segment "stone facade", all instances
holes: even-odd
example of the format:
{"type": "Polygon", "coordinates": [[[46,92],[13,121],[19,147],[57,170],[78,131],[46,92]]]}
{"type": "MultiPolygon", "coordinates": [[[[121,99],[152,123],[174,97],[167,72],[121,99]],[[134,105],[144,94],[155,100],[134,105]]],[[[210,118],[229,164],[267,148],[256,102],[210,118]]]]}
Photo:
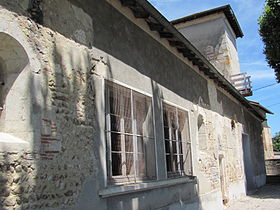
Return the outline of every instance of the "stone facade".
{"type": "Polygon", "coordinates": [[[244,155],[242,133],[249,135],[251,170],[252,177],[247,177],[252,183],[250,190],[265,184],[265,174],[261,136],[262,128],[261,119],[249,110],[240,102],[200,72],[197,67],[181,55],[156,33],[150,30],[145,21],[135,18],[131,10],[121,5],[119,1],[104,0],[84,1],[61,0],[41,1],[0,1],[0,50],[1,72],[5,87],[1,89],[0,142],[0,209],[163,209],[222,209],[224,204],[238,198],[246,193],[244,155]],[[148,94],[153,97],[155,138],[156,180],[130,185],[112,186],[108,184],[106,154],[104,84],[105,80],[115,82],[148,94]],[[184,108],[189,114],[193,172],[194,177],[167,178],[166,170],[162,116],[162,104],[163,100],[184,108]]]}

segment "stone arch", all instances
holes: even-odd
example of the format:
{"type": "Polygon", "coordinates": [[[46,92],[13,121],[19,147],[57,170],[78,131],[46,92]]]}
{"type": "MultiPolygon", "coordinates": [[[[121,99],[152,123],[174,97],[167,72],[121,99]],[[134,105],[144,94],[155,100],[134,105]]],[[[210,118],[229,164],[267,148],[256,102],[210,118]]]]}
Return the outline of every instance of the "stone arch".
{"type": "Polygon", "coordinates": [[[14,38],[8,34],[0,31],[0,124],[3,124],[0,127],[0,131],[4,131],[2,127],[4,123],[3,122],[6,117],[7,112],[6,111],[6,107],[7,109],[6,102],[9,95],[10,97],[10,102],[16,104],[17,97],[15,93],[20,87],[21,78],[19,76],[29,63],[29,59],[27,54],[25,50],[21,44],[14,38]],[[14,87],[16,82],[17,89],[14,87]]]}

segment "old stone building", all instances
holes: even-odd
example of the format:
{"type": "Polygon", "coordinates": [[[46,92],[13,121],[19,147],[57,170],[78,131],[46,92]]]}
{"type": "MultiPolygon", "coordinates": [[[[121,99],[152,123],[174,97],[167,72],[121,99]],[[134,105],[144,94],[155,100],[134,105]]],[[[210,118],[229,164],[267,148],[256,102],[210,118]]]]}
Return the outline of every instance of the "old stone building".
{"type": "Polygon", "coordinates": [[[153,209],[221,209],[228,203],[263,185],[265,180],[264,152],[262,138],[262,123],[266,116],[248,101],[230,82],[230,75],[240,73],[235,39],[243,35],[231,8],[227,5],[193,19],[170,23],[153,7],[145,0],[0,0],[0,202],[0,209],[153,209]],[[206,21],[219,27],[208,32],[206,21]],[[204,38],[197,27],[205,27],[204,38]],[[192,36],[199,38],[192,41],[192,36]]]}

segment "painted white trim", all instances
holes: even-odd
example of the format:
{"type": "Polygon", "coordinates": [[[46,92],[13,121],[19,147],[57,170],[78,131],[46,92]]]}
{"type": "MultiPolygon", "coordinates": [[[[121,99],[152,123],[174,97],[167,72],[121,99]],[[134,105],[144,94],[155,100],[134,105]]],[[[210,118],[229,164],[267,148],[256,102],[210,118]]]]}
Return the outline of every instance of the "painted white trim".
{"type": "MultiPolygon", "coordinates": [[[[103,140],[102,144],[104,149],[104,156],[106,157],[100,158],[104,160],[102,162],[104,177],[104,184],[106,188],[108,184],[108,180],[107,171],[108,170],[107,163],[109,161],[107,155],[107,137],[105,132],[104,134],[104,130],[100,128],[100,138],[102,134],[104,140],[103,140]]],[[[101,78],[101,104],[99,104],[101,109],[103,108],[104,109],[99,111],[103,111],[102,116],[103,114],[103,118],[102,120],[104,121],[103,125],[105,128],[106,130],[106,122],[107,124],[106,115],[106,111],[105,96],[106,98],[105,82],[104,78],[101,78]]]]}
{"type": "Polygon", "coordinates": [[[190,111],[187,111],[188,119],[189,135],[191,147],[191,161],[192,165],[191,166],[192,174],[194,177],[194,158],[193,154],[194,156],[194,152],[193,149],[194,151],[194,146],[192,145],[194,145],[192,136],[191,135],[192,132],[191,131],[192,129],[190,123],[191,119],[190,118],[190,111]]]}
{"type": "Polygon", "coordinates": [[[162,124],[162,132],[163,140],[162,138],[164,150],[164,155],[163,159],[164,157],[165,169],[165,176],[166,180],[168,176],[167,170],[166,155],[165,139],[164,137],[165,137],[164,129],[164,125],[163,112],[163,99],[160,100],[161,111],[160,109],[162,124]]]}
{"type": "Polygon", "coordinates": [[[184,110],[182,111],[186,111],[189,112],[190,110],[186,108],[174,103],[162,98],[161,101],[167,104],[175,107],[184,110]]]}
{"type": "Polygon", "coordinates": [[[138,89],[126,84],[126,83],[121,82],[115,79],[109,78],[104,78],[104,80],[106,80],[122,86],[126,88],[128,88],[132,90],[142,94],[149,97],[153,98],[153,95],[144,91],[138,89]]]}
{"type": "MultiPolygon", "coordinates": [[[[163,125],[162,129],[163,135],[163,140],[165,141],[164,134],[164,130],[163,107],[163,103],[167,103],[165,104],[172,106],[176,108],[176,113],[178,108],[179,109],[180,109],[186,112],[187,112],[188,120],[189,139],[190,140],[185,143],[187,144],[191,144],[191,160],[192,176],[194,171],[193,156],[193,147],[192,138],[190,134],[191,133],[190,118],[190,110],[186,108],[176,104],[167,100],[162,98],[161,101],[161,112],[163,125]]],[[[164,157],[165,158],[166,172],[166,176],[168,176],[167,169],[166,158],[164,157]]],[[[165,143],[164,144],[164,155],[166,155],[165,143]]]]}
{"type": "Polygon", "coordinates": [[[157,158],[158,158],[157,147],[158,149],[157,141],[158,143],[158,138],[156,130],[156,126],[155,113],[154,98],[155,97],[152,97],[152,101],[153,107],[152,105],[153,113],[153,121],[154,137],[154,143],[155,159],[155,165],[156,179],[159,180],[159,176],[158,171],[159,168],[157,158]]]}
{"type": "MultiPolygon", "coordinates": [[[[137,156],[137,144],[136,137],[141,136],[145,139],[155,139],[155,125],[153,97],[154,96],[145,92],[130,86],[124,83],[114,79],[110,78],[104,78],[103,76],[102,81],[102,87],[104,102],[103,102],[105,109],[104,107],[104,111],[105,125],[111,126],[110,125],[106,123],[110,122],[107,120],[109,114],[106,115],[109,104],[107,104],[109,101],[108,96],[105,94],[107,93],[106,84],[107,81],[117,85],[119,85],[125,88],[128,88],[131,95],[131,110],[132,128],[133,134],[130,135],[133,136],[133,151],[134,161],[134,169],[135,173],[134,175],[134,179],[137,180],[137,172],[136,168],[137,156]],[[151,100],[152,112],[153,121],[152,121],[154,129],[153,136],[154,137],[143,136],[145,135],[138,135],[134,133],[136,133],[136,129],[134,121],[133,112],[133,108],[134,104],[133,99],[133,92],[131,91],[134,91],[145,96],[150,98],[151,100]]],[[[109,181],[108,179],[113,179],[118,177],[111,174],[112,164],[112,159],[108,157],[107,152],[109,149],[111,155],[111,142],[107,139],[111,139],[110,136],[111,133],[119,133],[117,132],[112,132],[105,127],[104,131],[106,140],[105,142],[109,144],[109,148],[107,144],[106,145],[106,160],[106,169],[109,170],[108,173],[106,181],[106,185],[107,185],[109,181]],[[110,166],[108,166],[108,161],[110,161],[110,166]]],[[[126,168],[123,169],[123,174],[125,174],[126,168]]],[[[126,175],[125,176],[121,176],[119,177],[124,178],[128,176],[126,175]]],[[[146,148],[144,154],[146,159],[147,158],[145,154],[146,152],[146,148]]],[[[125,148],[122,148],[122,151],[125,151],[125,148]]],[[[122,157],[125,157],[125,154],[122,154],[122,157]]],[[[147,168],[145,168],[146,173],[147,172],[147,168]]],[[[120,134],[126,134],[121,132],[120,133],[120,134]]],[[[123,137],[121,141],[124,141],[123,137]]],[[[124,146],[124,142],[121,144],[124,146]]],[[[154,144],[156,148],[156,144],[154,143],[154,144]]],[[[157,168],[157,163],[156,166],[157,168]]]]}

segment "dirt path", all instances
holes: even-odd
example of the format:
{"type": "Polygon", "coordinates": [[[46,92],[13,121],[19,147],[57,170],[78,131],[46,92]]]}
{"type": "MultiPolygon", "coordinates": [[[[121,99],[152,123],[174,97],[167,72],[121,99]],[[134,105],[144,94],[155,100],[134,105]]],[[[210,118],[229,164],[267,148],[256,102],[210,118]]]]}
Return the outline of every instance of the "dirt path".
{"type": "Polygon", "coordinates": [[[229,206],[226,210],[280,210],[280,184],[276,185],[266,185],[258,190],[257,192],[253,194],[235,202],[229,206]]]}

